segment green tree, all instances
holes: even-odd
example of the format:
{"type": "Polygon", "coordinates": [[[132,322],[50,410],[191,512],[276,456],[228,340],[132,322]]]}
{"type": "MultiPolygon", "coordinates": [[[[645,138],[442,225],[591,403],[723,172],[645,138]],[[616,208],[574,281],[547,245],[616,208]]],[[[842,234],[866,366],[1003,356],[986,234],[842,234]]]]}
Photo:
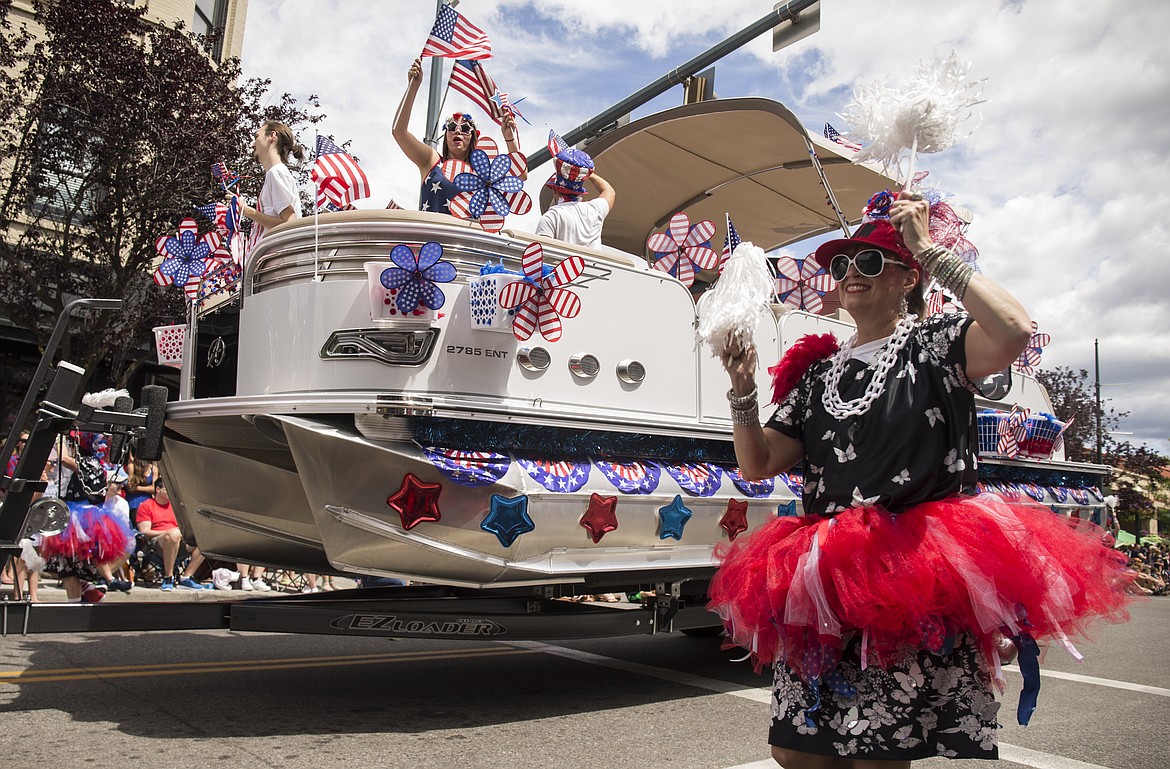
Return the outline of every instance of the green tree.
{"type": "Polygon", "coordinates": [[[260,178],[261,169],[250,156],[253,134],[263,119],[279,119],[297,131],[320,120],[315,96],[301,104],[287,94],[267,105],[270,81],[253,79],[238,85],[239,62],[233,59],[217,66],[205,55],[204,46],[181,27],[165,28],[143,20],[144,9],[123,0],[34,0],[35,17],[45,34],[33,39],[9,21],[9,0],[0,0],[0,63],[5,74],[0,102],[0,222],[5,235],[0,243],[0,316],[36,333],[42,345],[58,312],[73,298],[85,296],[123,299],[122,312],[95,313],[82,319],[81,333],[71,334],[62,356],[90,370],[104,362],[116,383],[125,383],[140,360],[152,326],[183,319],[185,312],[181,291],[153,286],[150,276],[157,238],[174,233],[181,218],[197,215],[192,206],[222,199],[222,192],[209,176],[210,163],[221,160],[238,173],[260,178]]]}
{"type": "Polygon", "coordinates": [[[1138,539],[1143,534],[1144,522],[1158,515],[1156,502],[1166,492],[1163,471],[1170,463],[1170,459],[1143,445],[1136,446],[1127,441],[1112,446],[1108,458],[1108,463],[1117,469],[1113,483],[1118,499],[1118,521],[1122,528],[1133,533],[1138,539]]]}
{"type": "MultiPolygon", "coordinates": [[[[1064,422],[1072,422],[1064,434],[1065,455],[1070,461],[1087,462],[1096,462],[1097,420],[1097,405],[1093,385],[1085,368],[1078,371],[1064,367],[1052,369],[1039,370],[1037,380],[1045,387],[1052,403],[1054,415],[1064,422]]],[[[1111,431],[1116,429],[1129,412],[1117,412],[1106,401],[1102,403],[1101,425],[1103,454],[1107,454],[1113,443],[1109,436],[1111,431]]]]}

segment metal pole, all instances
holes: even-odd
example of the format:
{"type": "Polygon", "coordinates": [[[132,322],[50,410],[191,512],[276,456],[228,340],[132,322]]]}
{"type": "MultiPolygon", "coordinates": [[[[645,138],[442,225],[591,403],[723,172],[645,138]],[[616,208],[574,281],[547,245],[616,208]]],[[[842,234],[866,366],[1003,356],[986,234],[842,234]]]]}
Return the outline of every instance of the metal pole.
{"type": "MultiPolygon", "coordinates": [[[[658,96],[674,86],[683,84],[688,78],[767,31],[786,21],[797,22],[799,13],[816,4],[820,0],[793,0],[784,6],[773,10],[759,20],[668,73],[568,132],[561,135],[570,146],[598,134],[618,118],[658,96]]],[[[528,167],[530,172],[552,158],[545,146],[528,156],[528,167]]]]}
{"type": "Polygon", "coordinates": [[[1095,389],[1096,419],[1096,463],[1101,465],[1102,459],[1102,413],[1099,350],[1099,339],[1094,339],[1095,357],[1095,389]]]}
{"type": "MultiPolygon", "coordinates": [[[[431,57],[432,69],[430,75],[426,124],[424,142],[433,146],[437,138],[435,128],[438,122],[438,117],[444,88],[443,67],[444,59],[439,57],[431,57]]],[[[453,7],[458,4],[458,0],[451,2],[444,0],[436,0],[436,19],[444,6],[448,4],[453,7]]]]}

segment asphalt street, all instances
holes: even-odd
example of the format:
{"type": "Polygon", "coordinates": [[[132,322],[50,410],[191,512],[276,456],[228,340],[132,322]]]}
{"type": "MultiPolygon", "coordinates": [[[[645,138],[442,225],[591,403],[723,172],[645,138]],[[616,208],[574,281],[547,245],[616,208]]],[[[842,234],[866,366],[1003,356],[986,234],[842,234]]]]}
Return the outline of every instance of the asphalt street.
{"type": "MultiPolygon", "coordinates": [[[[402,768],[491,767],[761,769],[772,766],[766,744],[768,682],[715,640],[677,634],[549,643],[480,641],[448,642],[207,631],[8,636],[0,640],[0,767],[30,767],[381,767],[402,768]]],[[[1170,598],[1154,598],[1135,606],[1131,623],[1103,628],[1092,643],[1079,644],[1084,663],[1053,647],[1046,655],[1039,709],[1027,729],[1012,723],[1020,675],[1009,670],[1009,690],[1003,698],[1000,762],[928,760],[915,766],[954,769],[1028,766],[1037,769],[1163,769],[1167,764],[1166,726],[1170,723],[1170,598]]]]}

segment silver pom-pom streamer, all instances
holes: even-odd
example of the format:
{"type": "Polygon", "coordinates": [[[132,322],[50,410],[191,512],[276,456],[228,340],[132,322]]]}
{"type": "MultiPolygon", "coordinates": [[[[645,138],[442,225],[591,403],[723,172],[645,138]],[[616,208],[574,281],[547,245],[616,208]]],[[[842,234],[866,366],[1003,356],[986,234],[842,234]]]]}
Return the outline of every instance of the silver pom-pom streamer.
{"type": "Polygon", "coordinates": [[[741,242],[728,259],[715,286],[702,297],[702,315],[697,330],[700,340],[709,346],[715,359],[721,357],[730,339],[745,343],[750,342],[762,316],[769,312],[769,302],[773,287],[773,277],[768,267],[765,251],[749,242],[741,242]]]}
{"type": "Polygon", "coordinates": [[[955,143],[958,126],[972,115],[972,108],[981,102],[984,80],[969,79],[970,63],[961,62],[953,51],[948,58],[920,62],[915,76],[903,86],[895,87],[879,81],[855,90],[853,100],[841,115],[851,126],[849,138],[867,144],[854,158],[854,162],[874,161],[880,163],[887,174],[891,168],[898,170],[898,177],[907,180],[905,186],[913,179],[916,152],[932,153],[948,149],[955,143]],[[901,173],[901,156],[905,150],[910,150],[908,171],[901,173]]]}

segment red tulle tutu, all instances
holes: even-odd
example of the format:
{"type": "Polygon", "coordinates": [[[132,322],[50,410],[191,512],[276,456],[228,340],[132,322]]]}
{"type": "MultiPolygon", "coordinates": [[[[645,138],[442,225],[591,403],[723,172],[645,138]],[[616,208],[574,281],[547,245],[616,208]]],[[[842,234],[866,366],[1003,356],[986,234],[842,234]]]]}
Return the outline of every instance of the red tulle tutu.
{"type": "Polygon", "coordinates": [[[730,642],[750,650],[757,667],[781,661],[809,681],[835,668],[845,639],[861,632],[864,664],[892,665],[912,649],[942,650],[958,633],[972,635],[988,660],[998,660],[996,645],[1002,637],[1027,633],[1040,642],[1056,640],[1076,655],[1068,636],[1083,635],[1088,624],[1099,617],[1118,622],[1128,619],[1124,589],[1133,574],[1125,569],[1126,557],[1104,546],[1099,535],[1043,507],[1003,502],[997,495],[983,495],[923,504],[895,516],[878,508],[852,508],[833,517],[779,517],[748,537],[722,547],[717,553],[723,563],[710,585],[710,609],[723,617],[730,642]]]}
{"type": "Polygon", "coordinates": [[[131,552],[135,543],[135,534],[123,520],[99,507],[78,503],[70,503],[71,514],[69,523],[60,534],[43,537],[39,548],[41,556],[46,559],[61,556],[71,560],[102,564],[119,562],[131,552]]]}

